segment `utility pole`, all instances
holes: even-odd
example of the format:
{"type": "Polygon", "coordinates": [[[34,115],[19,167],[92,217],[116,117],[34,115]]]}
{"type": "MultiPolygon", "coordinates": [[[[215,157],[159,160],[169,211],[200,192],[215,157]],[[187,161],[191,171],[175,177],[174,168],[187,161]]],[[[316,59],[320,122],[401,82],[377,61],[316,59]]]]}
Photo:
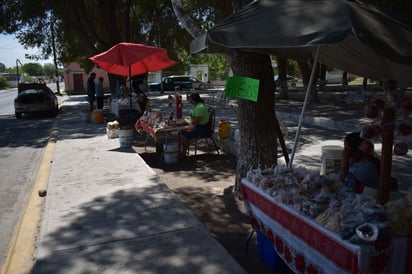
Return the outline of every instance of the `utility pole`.
{"type": "Polygon", "coordinates": [[[55,74],[56,82],[57,94],[61,95],[60,91],[59,82],[58,67],[57,62],[56,47],[55,42],[54,27],[55,19],[54,14],[51,18],[51,33],[52,43],[53,57],[55,69],[55,74]]]}
{"type": "Polygon", "coordinates": [[[20,78],[19,73],[19,69],[18,64],[19,66],[19,63],[22,68],[23,66],[19,59],[16,59],[16,76],[17,85],[18,87],[20,78]]]}

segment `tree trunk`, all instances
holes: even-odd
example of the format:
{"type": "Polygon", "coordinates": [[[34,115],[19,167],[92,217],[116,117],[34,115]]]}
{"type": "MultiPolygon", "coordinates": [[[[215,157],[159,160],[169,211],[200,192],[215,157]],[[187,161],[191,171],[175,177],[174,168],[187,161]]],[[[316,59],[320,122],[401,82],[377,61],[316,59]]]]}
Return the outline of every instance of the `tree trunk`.
{"type": "Polygon", "coordinates": [[[320,64],[319,82],[319,90],[324,90],[326,85],[326,76],[327,66],[324,64],[320,64]]]}
{"type": "Polygon", "coordinates": [[[367,86],[368,78],[366,77],[364,77],[362,83],[363,90],[367,91],[365,90],[367,90],[367,86]]]}
{"type": "Polygon", "coordinates": [[[342,78],[342,84],[343,86],[347,86],[348,84],[348,73],[347,71],[343,71],[342,78]]]}
{"type": "MultiPolygon", "coordinates": [[[[258,100],[257,102],[242,99],[238,99],[238,115],[240,139],[237,161],[237,165],[235,185],[235,192],[239,193],[241,180],[251,168],[256,168],[259,166],[272,166],[277,164],[277,133],[275,127],[275,120],[273,82],[273,71],[270,56],[266,54],[261,54],[248,52],[244,52],[234,49],[229,50],[223,54],[228,61],[233,71],[234,75],[254,78],[260,80],[258,100]]],[[[201,28],[197,28],[195,22],[184,12],[182,2],[178,0],[172,0],[172,5],[175,13],[178,19],[193,36],[199,36],[201,28]]],[[[250,1],[246,0],[232,2],[234,11],[250,1]]]]}
{"type": "Polygon", "coordinates": [[[253,168],[277,165],[277,133],[275,127],[274,96],[273,91],[273,71],[269,55],[262,54],[232,51],[235,53],[229,56],[228,61],[232,68],[234,75],[242,75],[260,80],[258,103],[241,99],[237,100],[239,108],[238,115],[240,135],[240,141],[238,153],[235,190],[239,192],[241,178],[246,176],[246,172],[253,168]]]}
{"type": "Polygon", "coordinates": [[[279,93],[277,99],[289,99],[288,94],[288,89],[286,76],[287,74],[287,58],[279,57],[277,58],[278,66],[278,81],[276,88],[279,88],[279,93]]]}
{"type": "MultiPolygon", "coordinates": [[[[301,70],[304,84],[304,88],[305,92],[309,84],[310,78],[311,73],[312,71],[310,67],[306,61],[298,60],[297,60],[300,70],[301,70]]],[[[309,91],[309,95],[308,100],[309,103],[320,103],[319,97],[316,88],[316,84],[318,76],[317,77],[318,73],[315,72],[315,76],[312,83],[311,88],[309,91]]]]}

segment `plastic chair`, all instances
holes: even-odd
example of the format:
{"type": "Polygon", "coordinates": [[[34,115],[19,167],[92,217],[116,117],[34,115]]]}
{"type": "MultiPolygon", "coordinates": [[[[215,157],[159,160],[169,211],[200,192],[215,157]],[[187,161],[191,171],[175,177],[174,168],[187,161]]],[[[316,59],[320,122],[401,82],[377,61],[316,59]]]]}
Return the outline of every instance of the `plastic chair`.
{"type": "Polygon", "coordinates": [[[228,103],[228,99],[225,95],[225,90],[220,90],[222,91],[218,91],[215,96],[215,103],[217,107],[223,108],[227,107],[228,103]]]}
{"type": "Polygon", "coordinates": [[[209,118],[209,120],[207,124],[207,132],[203,135],[197,137],[193,139],[194,141],[194,145],[195,155],[197,155],[197,149],[198,141],[202,139],[204,139],[206,142],[208,146],[208,151],[210,151],[210,145],[208,141],[209,138],[213,143],[215,149],[218,155],[219,155],[219,147],[218,147],[214,137],[215,125],[215,110],[212,108],[208,108],[209,118]]]}

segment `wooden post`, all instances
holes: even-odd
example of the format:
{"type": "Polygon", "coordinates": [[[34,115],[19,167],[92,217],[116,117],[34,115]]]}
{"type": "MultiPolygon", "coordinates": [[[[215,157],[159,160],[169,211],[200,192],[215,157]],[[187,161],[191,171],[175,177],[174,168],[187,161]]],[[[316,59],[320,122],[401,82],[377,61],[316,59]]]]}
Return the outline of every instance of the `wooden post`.
{"type": "Polygon", "coordinates": [[[282,133],[279,122],[276,116],[275,119],[275,128],[277,132],[277,136],[282,149],[282,150],[285,160],[287,167],[289,164],[289,155],[287,149],[282,133]]]}
{"type": "Polygon", "coordinates": [[[382,119],[381,123],[382,135],[382,153],[380,171],[380,175],[379,188],[378,193],[377,202],[382,205],[386,203],[389,199],[390,189],[390,183],[392,164],[392,157],[393,145],[394,133],[395,123],[394,125],[395,112],[394,108],[385,108],[382,119]]]}

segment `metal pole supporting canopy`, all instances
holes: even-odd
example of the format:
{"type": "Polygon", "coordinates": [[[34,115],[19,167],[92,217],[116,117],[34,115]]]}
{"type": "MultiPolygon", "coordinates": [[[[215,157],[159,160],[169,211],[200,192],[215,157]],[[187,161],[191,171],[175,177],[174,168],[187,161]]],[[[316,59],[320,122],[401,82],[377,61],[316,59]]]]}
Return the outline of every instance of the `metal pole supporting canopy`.
{"type": "Polygon", "coordinates": [[[298,125],[292,150],[288,167],[291,170],[294,158],[294,157],[296,150],[299,137],[301,128],[303,122],[304,114],[306,107],[309,95],[314,77],[314,74],[317,66],[320,48],[320,46],[317,46],[316,48],[314,61],[314,65],[311,72],[310,79],[305,92],[305,96],[300,116],[298,125]]]}

